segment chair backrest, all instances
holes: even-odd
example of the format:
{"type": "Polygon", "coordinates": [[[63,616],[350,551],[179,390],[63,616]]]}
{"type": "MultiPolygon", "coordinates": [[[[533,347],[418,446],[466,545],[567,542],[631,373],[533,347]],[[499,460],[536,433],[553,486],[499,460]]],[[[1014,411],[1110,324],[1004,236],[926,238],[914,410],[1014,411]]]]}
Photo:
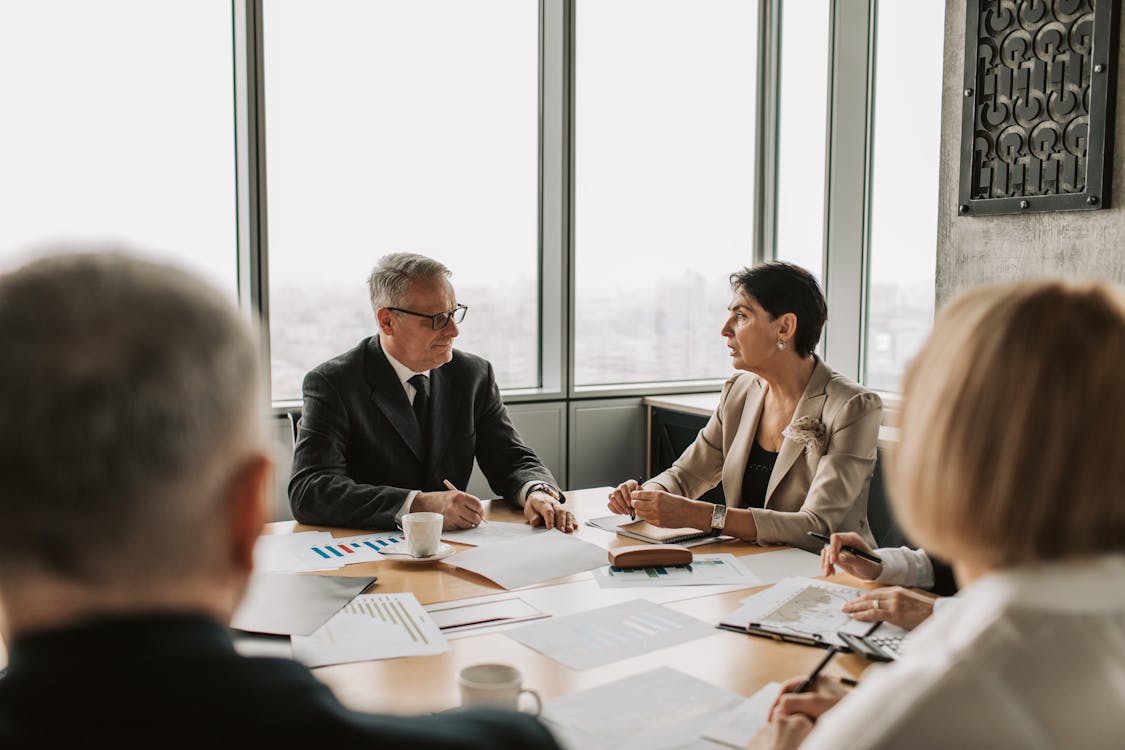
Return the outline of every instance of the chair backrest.
{"type": "Polygon", "coordinates": [[[295,446],[297,440],[301,418],[301,412],[299,408],[291,409],[287,412],[291,426],[294,444],[295,446]]]}
{"type": "Polygon", "coordinates": [[[880,449],[879,454],[871,481],[868,498],[868,519],[871,531],[878,546],[883,547],[913,546],[908,540],[899,527],[894,517],[883,476],[882,467],[885,462],[880,449]]]}

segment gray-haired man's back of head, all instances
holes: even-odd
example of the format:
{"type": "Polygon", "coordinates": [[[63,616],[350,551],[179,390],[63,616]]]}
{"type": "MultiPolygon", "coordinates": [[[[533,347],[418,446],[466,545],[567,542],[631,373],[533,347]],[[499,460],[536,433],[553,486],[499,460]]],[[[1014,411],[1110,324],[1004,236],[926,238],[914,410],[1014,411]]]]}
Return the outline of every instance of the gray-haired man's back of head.
{"type": "Polygon", "coordinates": [[[138,575],[151,582],[199,569],[211,552],[197,533],[215,514],[225,484],[238,461],[260,445],[260,374],[250,332],[232,305],[213,289],[186,273],[121,254],[57,254],[0,277],[0,521],[0,575],[49,576],[95,586],[126,583],[138,575]]]}

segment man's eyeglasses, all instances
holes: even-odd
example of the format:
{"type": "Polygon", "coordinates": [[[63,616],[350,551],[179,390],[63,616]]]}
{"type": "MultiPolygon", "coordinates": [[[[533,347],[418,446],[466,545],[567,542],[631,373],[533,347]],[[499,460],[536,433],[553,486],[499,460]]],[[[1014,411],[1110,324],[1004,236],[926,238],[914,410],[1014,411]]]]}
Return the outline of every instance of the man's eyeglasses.
{"type": "Polygon", "coordinates": [[[427,318],[431,320],[433,330],[439,330],[445,328],[451,320],[459,325],[464,320],[468,307],[462,304],[458,304],[453,310],[434,314],[426,314],[395,307],[388,307],[389,310],[418,317],[427,318]]]}

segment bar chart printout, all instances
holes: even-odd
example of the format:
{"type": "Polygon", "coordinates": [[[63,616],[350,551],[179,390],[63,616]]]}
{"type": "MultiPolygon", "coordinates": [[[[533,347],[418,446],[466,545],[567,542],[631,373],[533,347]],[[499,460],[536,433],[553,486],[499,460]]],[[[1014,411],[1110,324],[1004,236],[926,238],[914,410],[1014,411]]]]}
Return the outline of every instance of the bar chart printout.
{"type": "Polygon", "coordinates": [[[699,585],[743,585],[749,587],[759,586],[764,583],[760,578],[746,571],[739,560],[733,554],[696,555],[690,564],[679,566],[657,566],[638,568],[621,568],[611,565],[595,570],[594,577],[600,587],[605,588],[699,585]]]}
{"type": "Polygon", "coordinates": [[[384,559],[382,551],[396,551],[400,548],[404,548],[404,538],[400,532],[384,532],[379,533],[325,540],[321,543],[311,544],[301,551],[301,557],[306,560],[326,564],[342,565],[365,562],[370,562],[384,559]]]}
{"type": "Polygon", "coordinates": [[[341,663],[408,656],[438,654],[449,650],[449,645],[437,626],[411,593],[396,593],[392,594],[369,594],[357,596],[336,615],[310,636],[293,636],[293,657],[311,667],[341,663]]]}
{"type": "Polygon", "coordinates": [[[663,606],[644,600],[637,599],[606,607],[550,620],[505,632],[509,637],[574,669],[584,669],[599,666],[714,634],[713,626],[663,606]]]}

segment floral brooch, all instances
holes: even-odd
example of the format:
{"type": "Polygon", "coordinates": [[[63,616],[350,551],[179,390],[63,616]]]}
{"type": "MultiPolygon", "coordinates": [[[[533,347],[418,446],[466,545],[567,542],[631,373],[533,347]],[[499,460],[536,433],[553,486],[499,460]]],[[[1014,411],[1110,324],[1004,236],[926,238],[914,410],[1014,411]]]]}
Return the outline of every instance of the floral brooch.
{"type": "Polygon", "coordinates": [[[803,416],[790,423],[783,431],[783,436],[803,446],[806,451],[818,454],[823,453],[827,440],[827,431],[825,426],[819,419],[809,416],[803,416]]]}

